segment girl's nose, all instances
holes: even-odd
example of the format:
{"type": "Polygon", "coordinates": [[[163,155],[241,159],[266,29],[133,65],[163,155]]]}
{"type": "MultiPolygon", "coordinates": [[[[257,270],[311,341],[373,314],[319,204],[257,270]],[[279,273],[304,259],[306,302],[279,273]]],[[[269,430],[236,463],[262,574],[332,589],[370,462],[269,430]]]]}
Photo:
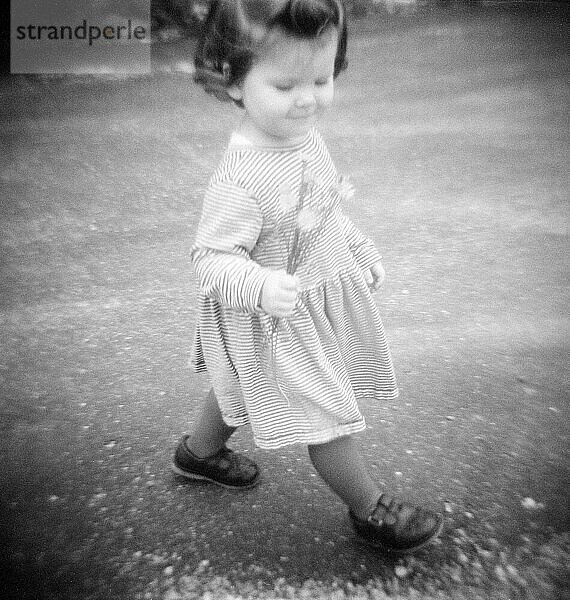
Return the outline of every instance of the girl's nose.
{"type": "Polygon", "coordinates": [[[295,103],[298,108],[304,108],[313,106],[316,102],[315,96],[311,90],[307,90],[301,92],[296,99],[295,103]]]}

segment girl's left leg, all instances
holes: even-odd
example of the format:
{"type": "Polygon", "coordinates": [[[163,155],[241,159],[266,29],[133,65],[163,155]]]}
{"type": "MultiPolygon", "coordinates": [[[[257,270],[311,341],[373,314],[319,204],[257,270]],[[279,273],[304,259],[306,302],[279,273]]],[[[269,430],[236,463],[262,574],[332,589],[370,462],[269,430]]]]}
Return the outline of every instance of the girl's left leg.
{"type": "Polygon", "coordinates": [[[422,507],[418,507],[401,501],[393,496],[382,493],[370,476],[352,438],[346,436],[321,445],[309,445],[309,455],[316,470],[328,485],[350,509],[350,517],[358,535],[376,547],[387,551],[410,552],[423,546],[436,537],[441,530],[443,522],[441,515],[422,507]]]}
{"type": "Polygon", "coordinates": [[[366,519],[376,505],[381,495],[381,491],[370,476],[354,441],[350,436],[345,436],[324,444],[312,445],[308,447],[310,459],[318,474],[358,518],[366,519]]]}

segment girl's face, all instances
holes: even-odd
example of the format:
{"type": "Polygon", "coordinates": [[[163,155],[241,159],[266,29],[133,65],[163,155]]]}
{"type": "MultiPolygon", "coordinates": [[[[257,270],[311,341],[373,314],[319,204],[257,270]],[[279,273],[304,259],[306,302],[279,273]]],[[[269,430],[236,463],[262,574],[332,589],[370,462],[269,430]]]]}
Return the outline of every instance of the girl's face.
{"type": "Polygon", "coordinates": [[[234,100],[242,100],[246,113],[241,132],[254,143],[269,145],[291,145],[302,139],[332,102],[334,93],[334,64],[337,50],[338,32],[335,27],[330,27],[317,39],[304,39],[291,37],[277,29],[270,32],[261,56],[257,58],[241,83],[233,86],[227,91],[234,100]]]}

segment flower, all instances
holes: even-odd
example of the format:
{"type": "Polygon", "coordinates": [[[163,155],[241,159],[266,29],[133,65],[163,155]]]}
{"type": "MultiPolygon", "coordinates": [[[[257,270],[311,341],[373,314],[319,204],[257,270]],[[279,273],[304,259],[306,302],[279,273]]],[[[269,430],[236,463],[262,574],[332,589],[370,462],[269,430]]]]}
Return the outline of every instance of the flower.
{"type": "Polygon", "coordinates": [[[297,203],[297,198],[291,186],[288,182],[283,182],[279,187],[279,202],[280,206],[284,211],[288,211],[296,207],[297,203]]]}
{"type": "Polygon", "coordinates": [[[297,223],[300,231],[307,232],[313,230],[318,223],[318,219],[317,215],[314,210],[309,208],[305,208],[299,212],[297,219],[297,223]]]}
{"type": "Polygon", "coordinates": [[[313,171],[308,169],[307,169],[304,174],[303,178],[305,182],[309,185],[313,185],[317,184],[317,177],[313,171]]]}

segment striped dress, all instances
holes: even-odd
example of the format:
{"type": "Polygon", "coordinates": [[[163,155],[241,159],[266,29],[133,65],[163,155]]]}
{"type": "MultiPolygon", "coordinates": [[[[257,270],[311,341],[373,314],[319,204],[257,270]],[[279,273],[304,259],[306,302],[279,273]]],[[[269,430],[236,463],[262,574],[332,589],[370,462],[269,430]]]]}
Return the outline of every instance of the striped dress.
{"type": "Polygon", "coordinates": [[[251,425],[256,445],[267,450],[294,443],[317,444],[365,429],[365,423],[357,402],[363,398],[385,401],[398,395],[390,354],[378,309],[362,272],[381,258],[375,248],[342,212],[341,202],[351,192],[345,179],[339,176],[318,131],[312,129],[300,144],[286,148],[265,148],[231,142],[211,180],[205,196],[192,256],[199,283],[198,314],[192,361],[197,372],[208,372],[225,422],[230,426],[251,425]],[[292,317],[273,318],[260,309],[260,294],[269,270],[284,269],[299,276],[300,290],[292,317]]]}

